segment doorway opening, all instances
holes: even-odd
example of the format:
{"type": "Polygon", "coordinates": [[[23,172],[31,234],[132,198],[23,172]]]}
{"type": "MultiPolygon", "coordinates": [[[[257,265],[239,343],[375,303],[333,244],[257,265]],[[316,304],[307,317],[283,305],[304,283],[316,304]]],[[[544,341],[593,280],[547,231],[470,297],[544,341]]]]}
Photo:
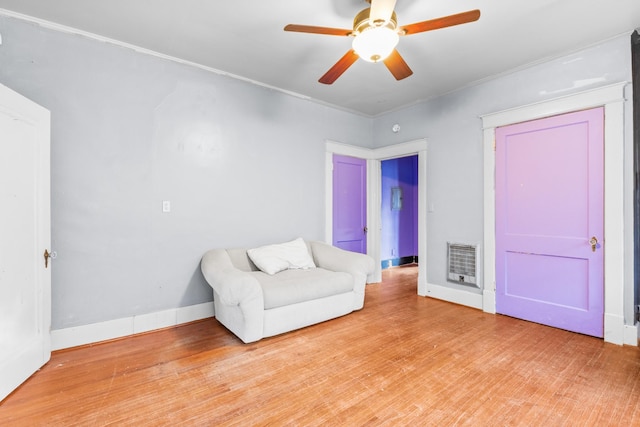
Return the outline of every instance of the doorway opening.
{"type": "Polygon", "coordinates": [[[373,149],[364,148],[330,141],[326,141],[326,149],[325,164],[326,168],[325,195],[326,208],[325,221],[325,242],[333,242],[333,158],[335,154],[367,159],[367,222],[368,231],[367,238],[367,253],[375,259],[375,269],[368,279],[368,283],[382,282],[380,225],[381,201],[381,162],[390,159],[417,155],[418,171],[418,194],[417,206],[418,226],[417,232],[418,256],[421,261],[418,267],[418,295],[427,296],[427,263],[423,260],[427,260],[427,191],[426,186],[427,178],[427,139],[420,139],[399,144],[373,149]]]}
{"type": "Polygon", "coordinates": [[[414,155],[406,157],[390,159],[381,161],[381,247],[380,252],[382,269],[418,263],[418,155],[414,155]]]}

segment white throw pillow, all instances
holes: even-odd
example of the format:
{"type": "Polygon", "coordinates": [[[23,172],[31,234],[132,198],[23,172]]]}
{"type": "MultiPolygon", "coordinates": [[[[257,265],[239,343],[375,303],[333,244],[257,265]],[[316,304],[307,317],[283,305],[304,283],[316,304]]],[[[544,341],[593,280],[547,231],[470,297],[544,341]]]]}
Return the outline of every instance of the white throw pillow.
{"type": "Polygon", "coordinates": [[[265,246],[247,250],[248,255],[255,265],[262,271],[268,274],[272,275],[287,269],[307,269],[316,267],[305,243],[301,237],[290,242],[265,246]]]}

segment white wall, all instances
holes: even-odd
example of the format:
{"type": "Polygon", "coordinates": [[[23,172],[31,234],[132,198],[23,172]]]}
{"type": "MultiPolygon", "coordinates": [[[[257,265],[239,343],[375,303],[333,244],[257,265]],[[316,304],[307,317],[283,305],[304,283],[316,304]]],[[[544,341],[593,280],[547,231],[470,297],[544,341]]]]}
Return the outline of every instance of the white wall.
{"type": "Polygon", "coordinates": [[[371,143],[372,119],[348,113],[223,76],[76,35],[49,30],[27,22],[0,16],[0,82],[52,111],[52,248],[58,255],[52,270],[52,329],[63,329],[208,302],[213,297],[198,268],[202,252],[212,247],[249,246],[295,238],[322,239],[324,235],[324,141],[328,139],[363,146],[371,143]],[[162,213],[162,200],[171,200],[171,213],[162,213]]]}
{"type": "MultiPolygon", "coordinates": [[[[631,81],[630,37],[625,35],[578,52],[496,77],[422,103],[377,117],[374,123],[374,148],[420,138],[427,138],[429,142],[427,192],[429,205],[436,209],[427,216],[428,253],[427,266],[429,283],[469,292],[474,290],[446,282],[446,241],[477,243],[483,242],[483,133],[480,115],[491,113],[614,83],[631,81]],[[396,135],[390,129],[395,122],[402,128],[396,135]]],[[[631,155],[632,140],[631,101],[625,103],[626,116],[630,119],[625,122],[625,151],[631,155]]],[[[625,309],[626,324],[633,324],[632,297],[625,309]]],[[[624,274],[629,283],[624,283],[628,295],[633,295],[631,270],[627,269],[624,274]]],[[[626,226],[631,230],[634,224],[627,222],[626,226]]]]}

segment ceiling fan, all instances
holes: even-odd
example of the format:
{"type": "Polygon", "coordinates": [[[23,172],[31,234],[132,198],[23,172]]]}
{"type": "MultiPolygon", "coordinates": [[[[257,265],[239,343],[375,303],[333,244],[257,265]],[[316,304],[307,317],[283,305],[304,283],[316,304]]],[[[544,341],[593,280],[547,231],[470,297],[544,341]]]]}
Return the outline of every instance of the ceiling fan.
{"type": "Polygon", "coordinates": [[[403,79],[410,76],[413,72],[395,48],[400,36],[404,36],[471,22],[478,20],[480,16],[480,10],[474,10],[402,26],[398,27],[395,9],[396,0],[364,0],[372,5],[361,11],[355,16],[352,30],[303,25],[291,24],[284,27],[285,31],[354,37],[351,49],[319,79],[320,83],[331,84],[339,77],[359,58],[371,62],[377,62],[382,61],[397,80],[403,79]]]}

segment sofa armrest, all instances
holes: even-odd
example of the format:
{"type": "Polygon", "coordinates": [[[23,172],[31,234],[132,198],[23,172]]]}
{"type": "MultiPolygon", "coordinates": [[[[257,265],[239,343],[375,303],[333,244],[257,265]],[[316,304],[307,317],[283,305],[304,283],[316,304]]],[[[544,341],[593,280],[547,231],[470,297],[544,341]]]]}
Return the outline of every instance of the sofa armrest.
{"type": "Polygon", "coordinates": [[[310,242],[315,262],[318,267],[324,268],[333,271],[348,272],[355,276],[364,275],[366,281],[366,276],[370,274],[374,271],[375,264],[373,258],[368,255],[344,250],[323,242],[315,241],[310,242]]]}
{"type": "Polygon", "coordinates": [[[222,249],[214,249],[205,253],[201,261],[201,270],[207,282],[216,292],[225,305],[234,306],[240,305],[247,300],[258,299],[263,300],[262,289],[257,280],[250,274],[234,267],[226,250],[222,249]]]}

